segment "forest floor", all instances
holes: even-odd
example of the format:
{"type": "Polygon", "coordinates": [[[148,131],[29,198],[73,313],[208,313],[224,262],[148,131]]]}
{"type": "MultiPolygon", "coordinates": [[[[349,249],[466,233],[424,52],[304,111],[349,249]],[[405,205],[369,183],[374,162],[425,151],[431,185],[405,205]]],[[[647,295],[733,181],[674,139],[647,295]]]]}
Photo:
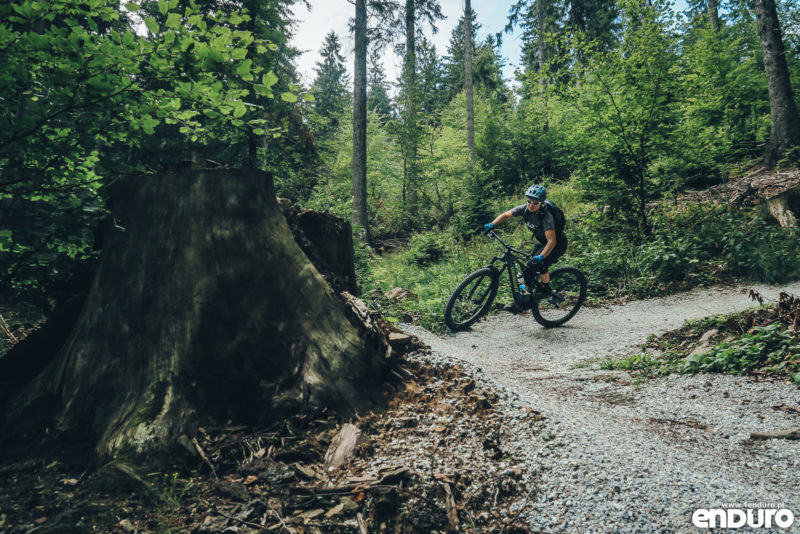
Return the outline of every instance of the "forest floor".
{"type": "Polygon", "coordinates": [[[71,452],[55,450],[29,458],[18,458],[0,465],[0,533],[224,533],[341,533],[530,532],[519,517],[535,490],[528,468],[512,453],[517,435],[508,433],[509,428],[532,435],[540,432],[542,416],[532,408],[521,408],[512,414],[498,408],[503,402],[496,393],[486,389],[458,364],[427,362],[427,350],[418,348],[403,358],[397,370],[402,376],[384,410],[364,414],[348,422],[323,415],[311,418],[299,417],[268,428],[202,428],[197,443],[205,457],[165,472],[145,472],[125,463],[112,463],[93,470],[85,467],[71,452]],[[326,460],[336,448],[337,436],[355,427],[360,436],[342,466],[326,460]]]}
{"type": "MultiPolygon", "coordinates": [[[[683,327],[684,321],[749,308],[748,288],[705,288],[672,297],[583,310],[564,328],[542,330],[528,314],[496,313],[469,331],[441,337],[409,324],[402,327],[431,348],[412,343],[397,369],[400,376],[385,409],[345,421],[332,417],[296,418],[268,428],[202,428],[196,443],[205,457],[164,472],[143,472],[121,463],[88,470],[61,450],[0,464],[0,533],[275,533],[596,532],[673,532],[690,530],[692,509],[732,503],[776,502],[800,515],[800,491],[795,484],[800,442],[783,439],[755,440],[752,433],[800,428],[797,387],[780,378],[711,375],[658,377],[647,381],[628,372],[602,370],[602,359],[629,355],[658,335],[690,350],[703,337],[683,327]],[[337,445],[355,432],[355,446],[339,466],[333,455],[349,449],[337,445]]],[[[757,287],[763,296],[777,296],[777,288],[757,287]]],[[[800,283],[782,289],[800,294],[800,283]]],[[[724,338],[722,327],[714,336],[724,338]]]]}

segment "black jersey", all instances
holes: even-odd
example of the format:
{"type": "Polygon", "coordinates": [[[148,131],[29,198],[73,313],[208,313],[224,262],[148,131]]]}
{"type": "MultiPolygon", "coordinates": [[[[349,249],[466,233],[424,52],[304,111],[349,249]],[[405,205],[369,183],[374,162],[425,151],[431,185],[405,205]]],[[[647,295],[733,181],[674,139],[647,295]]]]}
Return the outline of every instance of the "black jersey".
{"type": "Polygon", "coordinates": [[[538,242],[545,245],[547,241],[545,234],[545,230],[555,230],[557,242],[566,242],[566,236],[563,231],[558,229],[552,213],[544,205],[535,214],[527,209],[527,205],[523,204],[512,209],[511,212],[513,216],[522,216],[526,225],[531,231],[538,242]]]}

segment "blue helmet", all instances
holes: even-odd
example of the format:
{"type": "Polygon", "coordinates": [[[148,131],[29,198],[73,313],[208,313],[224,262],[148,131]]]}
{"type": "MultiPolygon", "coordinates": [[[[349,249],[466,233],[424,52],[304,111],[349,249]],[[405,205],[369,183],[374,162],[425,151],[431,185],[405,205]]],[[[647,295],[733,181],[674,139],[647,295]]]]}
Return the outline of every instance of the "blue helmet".
{"type": "Polygon", "coordinates": [[[546,200],[546,189],[543,185],[535,184],[529,187],[525,193],[526,197],[534,198],[538,200],[542,201],[546,200]]]}

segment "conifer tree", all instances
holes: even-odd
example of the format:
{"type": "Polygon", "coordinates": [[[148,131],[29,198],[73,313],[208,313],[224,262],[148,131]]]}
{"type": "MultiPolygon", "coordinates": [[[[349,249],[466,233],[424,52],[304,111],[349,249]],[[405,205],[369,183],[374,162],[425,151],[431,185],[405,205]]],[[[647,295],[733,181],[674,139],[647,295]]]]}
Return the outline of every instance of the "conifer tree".
{"type": "Polygon", "coordinates": [[[337,34],[332,31],[327,34],[320,52],[321,60],[316,65],[315,71],[316,75],[312,91],[314,98],[313,109],[320,117],[327,119],[323,128],[324,133],[337,128],[339,116],[346,107],[349,96],[348,88],[349,78],[341,51],[341,45],[337,34]]]}
{"type": "MultiPolygon", "coordinates": [[[[444,58],[445,79],[447,86],[450,99],[465,87],[465,67],[466,63],[465,58],[465,17],[462,16],[453,30],[447,48],[447,54],[444,58]]],[[[481,28],[481,24],[476,21],[476,13],[472,9],[471,26],[471,41],[473,44],[473,57],[475,53],[475,44],[477,41],[477,31],[481,28]]]]}
{"type": "Polygon", "coordinates": [[[367,68],[367,108],[374,111],[380,116],[386,118],[392,116],[392,108],[391,99],[389,95],[389,84],[386,79],[381,56],[381,49],[377,47],[373,47],[369,54],[367,68]]]}
{"type": "Polygon", "coordinates": [[[419,27],[417,23],[420,19],[427,20],[436,32],[435,21],[443,18],[438,0],[405,0],[403,14],[403,26],[405,33],[403,70],[401,83],[400,104],[401,123],[400,128],[404,159],[404,198],[406,202],[409,215],[415,216],[417,212],[418,172],[417,163],[417,157],[420,135],[418,120],[420,94],[417,81],[417,43],[419,27]]]}

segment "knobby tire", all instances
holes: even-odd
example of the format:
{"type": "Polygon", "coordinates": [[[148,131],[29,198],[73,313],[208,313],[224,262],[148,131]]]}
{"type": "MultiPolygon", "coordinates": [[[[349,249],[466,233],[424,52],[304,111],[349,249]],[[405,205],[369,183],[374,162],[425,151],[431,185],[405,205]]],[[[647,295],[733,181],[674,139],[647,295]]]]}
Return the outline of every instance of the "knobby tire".
{"type": "Polygon", "coordinates": [[[446,305],[444,314],[445,322],[451,330],[456,331],[467,329],[487,312],[497,294],[499,283],[499,273],[495,268],[485,267],[467,275],[457,287],[452,294],[446,305]]]}
{"type": "Polygon", "coordinates": [[[554,292],[566,298],[563,302],[556,304],[550,298],[532,304],[531,311],[535,320],[544,327],[555,327],[563,325],[577,313],[586,298],[588,284],[585,276],[579,269],[569,266],[565,266],[554,270],[550,272],[551,279],[550,284],[554,292]]]}

